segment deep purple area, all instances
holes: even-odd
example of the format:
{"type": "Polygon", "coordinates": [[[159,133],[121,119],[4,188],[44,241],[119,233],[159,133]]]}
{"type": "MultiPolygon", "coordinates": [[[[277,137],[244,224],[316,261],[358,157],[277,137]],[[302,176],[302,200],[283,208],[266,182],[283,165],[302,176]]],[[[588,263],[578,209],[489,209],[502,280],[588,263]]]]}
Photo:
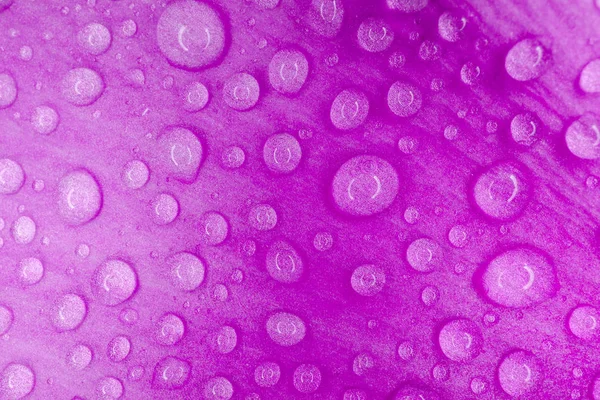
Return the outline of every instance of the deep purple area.
{"type": "Polygon", "coordinates": [[[600,2],[591,0],[470,1],[434,0],[88,0],[80,3],[49,0],[0,0],[0,399],[271,399],[416,400],[529,399],[533,400],[600,399],[600,249],[600,2]]]}

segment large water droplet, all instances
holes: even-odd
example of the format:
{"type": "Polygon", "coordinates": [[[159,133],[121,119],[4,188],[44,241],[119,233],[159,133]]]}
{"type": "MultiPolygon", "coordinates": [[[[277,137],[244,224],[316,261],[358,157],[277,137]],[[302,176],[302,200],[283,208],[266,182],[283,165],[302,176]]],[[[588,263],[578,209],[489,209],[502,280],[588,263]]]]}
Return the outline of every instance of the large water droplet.
{"type": "Polygon", "coordinates": [[[20,164],[10,159],[0,159],[0,194],[13,194],[18,192],[23,185],[25,178],[25,174],[20,164]]]}
{"type": "Polygon", "coordinates": [[[297,344],[305,338],[306,334],[306,326],[303,320],[299,317],[293,314],[285,312],[278,312],[269,317],[266,323],[266,329],[269,336],[274,342],[282,346],[288,347],[297,344]]]}
{"type": "Polygon", "coordinates": [[[167,313],[160,317],[156,325],[155,335],[156,341],[162,345],[169,346],[174,345],[180,341],[185,333],[185,325],[183,319],[173,313],[167,313]]]}
{"type": "Polygon", "coordinates": [[[293,172],[298,166],[302,157],[302,150],[298,141],[295,137],[287,133],[271,135],[266,141],[263,148],[263,158],[266,165],[271,171],[280,174],[287,174],[293,172]]]}
{"type": "Polygon", "coordinates": [[[520,81],[528,81],[540,77],[549,67],[551,60],[551,54],[549,50],[544,47],[540,41],[536,39],[528,38],[518,42],[508,51],[505,61],[505,68],[508,74],[514,79],[520,81]]]}
{"type": "Polygon", "coordinates": [[[91,362],[93,358],[93,354],[91,348],[83,344],[78,344],[71,348],[67,355],[66,360],[68,366],[76,370],[81,370],[87,367],[91,362]]]}
{"type": "Polygon", "coordinates": [[[120,335],[115,337],[108,343],[107,350],[107,355],[110,360],[114,362],[120,362],[126,359],[129,354],[131,350],[131,341],[125,336],[120,335]]]}
{"type": "Polygon", "coordinates": [[[517,350],[510,353],[502,359],[498,367],[498,380],[502,389],[509,395],[514,397],[527,395],[535,393],[539,388],[544,378],[544,374],[542,366],[539,360],[531,353],[521,350],[517,350]]]}
{"type": "Polygon", "coordinates": [[[127,300],[132,296],[136,289],[138,284],[137,275],[132,267],[128,263],[116,259],[112,259],[101,264],[95,271],[92,277],[91,284],[92,291],[95,297],[105,305],[112,306],[120,304],[127,300]]]}
{"type": "Polygon", "coordinates": [[[66,331],[75,329],[80,326],[87,314],[87,307],[85,301],[79,296],[75,294],[66,294],[58,299],[53,306],[51,317],[52,323],[57,330],[62,331],[66,331]]]}
{"type": "Polygon", "coordinates": [[[573,155],[582,159],[592,160],[600,158],[600,119],[597,114],[591,112],[587,112],[571,123],[567,128],[565,135],[566,144],[573,155]]]}
{"type": "Polygon", "coordinates": [[[203,155],[203,147],[199,139],[193,132],[186,128],[178,127],[168,127],[159,137],[158,144],[160,151],[160,162],[166,173],[170,176],[185,183],[192,183],[196,179],[203,155]]]}
{"type": "Polygon", "coordinates": [[[301,364],[294,370],[293,377],[293,385],[300,393],[307,394],[313,393],[317,391],[321,383],[322,377],[321,371],[316,365],[312,364],[301,364]]]}
{"type": "Polygon", "coordinates": [[[99,55],[105,53],[109,48],[112,39],[111,34],[107,27],[99,23],[89,23],[82,28],[77,34],[77,40],[81,48],[86,52],[92,55],[99,55]]]}
{"type": "Polygon", "coordinates": [[[483,346],[483,336],[479,327],[473,321],[463,318],[459,318],[445,323],[438,335],[438,342],[442,351],[446,357],[453,361],[462,362],[466,362],[475,358],[481,353],[483,346]]]}
{"type": "Polygon", "coordinates": [[[0,393],[3,399],[22,399],[33,391],[35,384],[35,374],[32,369],[25,365],[15,363],[11,363],[5,367],[0,376],[0,393]]]}
{"type": "Polygon", "coordinates": [[[16,243],[24,245],[28,244],[32,242],[35,236],[37,228],[35,222],[30,217],[26,216],[20,216],[13,224],[11,228],[11,233],[13,238],[16,243]]]}
{"type": "Polygon", "coordinates": [[[75,68],[68,72],[63,79],[62,84],[62,93],[64,98],[70,103],[76,106],[87,106],[92,104],[101,96],[104,91],[105,87],[104,81],[100,75],[94,70],[87,68],[75,68]]]}
{"type": "Polygon", "coordinates": [[[395,36],[391,26],[387,22],[382,19],[374,18],[368,18],[359,25],[357,36],[358,42],[361,48],[369,52],[381,52],[387,50],[391,45],[395,36]]]}
{"type": "Polygon", "coordinates": [[[193,254],[185,252],[180,252],[168,257],[165,262],[169,270],[172,284],[177,288],[184,291],[193,291],[203,282],[205,274],[205,267],[203,262],[193,254]]]}
{"type": "Polygon", "coordinates": [[[233,385],[231,383],[227,378],[223,377],[214,377],[209,380],[205,385],[204,390],[204,395],[206,400],[227,400],[231,399],[234,393],[233,385]]]}
{"type": "Polygon", "coordinates": [[[190,363],[182,359],[175,357],[169,356],[160,360],[156,365],[154,369],[153,380],[153,384],[155,387],[172,390],[182,388],[187,382],[191,372],[191,367],[190,363]]]}
{"type": "Polygon", "coordinates": [[[306,56],[299,50],[286,49],[276,52],[270,62],[268,68],[269,81],[272,87],[277,91],[284,94],[295,94],[299,92],[305,83],[309,72],[309,65],[306,56]]]}
{"type": "Polygon", "coordinates": [[[415,270],[421,272],[430,272],[441,268],[443,254],[442,249],[437,242],[429,238],[421,238],[413,241],[407,248],[406,257],[409,265],[415,270]]]}
{"type": "Polygon", "coordinates": [[[257,385],[261,387],[272,387],[278,383],[280,379],[281,374],[281,370],[279,364],[272,362],[263,362],[255,368],[254,374],[254,378],[257,385]]]}
{"type": "Polygon", "coordinates": [[[65,222],[71,225],[81,225],[90,221],[96,217],[99,213],[102,205],[102,192],[96,180],[90,173],[82,169],[70,172],[61,179],[58,186],[58,203],[59,211],[65,222]]]}
{"type": "Polygon", "coordinates": [[[337,129],[346,130],[355,129],[364,123],[368,115],[370,106],[368,98],[364,92],[356,89],[346,89],[339,93],[335,98],[330,109],[330,119],[332,123],[337,129]]]}

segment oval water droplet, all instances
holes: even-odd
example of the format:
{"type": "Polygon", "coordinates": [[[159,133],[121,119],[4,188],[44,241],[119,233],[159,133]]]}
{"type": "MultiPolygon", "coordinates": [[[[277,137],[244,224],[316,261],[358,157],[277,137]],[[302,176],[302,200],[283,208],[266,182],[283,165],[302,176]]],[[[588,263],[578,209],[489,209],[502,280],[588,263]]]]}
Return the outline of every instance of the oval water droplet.
{"type": "Polygon", "coordinates": [[[101,264],[94,272],[92,276],[91,283],[92,292],[97,299],[104,304],[110,306],[114,306],[122,303],[130,298],[137,288],[138,282],[137,274],[129,264],[123,261],[115,259],[111,259],[101,264]]]}
{"type": "Polygon", "coordinates": [[[266,329],[269,336],[278,345],[287,347],[295,345],[302,341],[306,335],[306,326],[303,320],[299,317],[293,314],[285,312],[277,312],[269,317],[266,323],[266,329]]]}

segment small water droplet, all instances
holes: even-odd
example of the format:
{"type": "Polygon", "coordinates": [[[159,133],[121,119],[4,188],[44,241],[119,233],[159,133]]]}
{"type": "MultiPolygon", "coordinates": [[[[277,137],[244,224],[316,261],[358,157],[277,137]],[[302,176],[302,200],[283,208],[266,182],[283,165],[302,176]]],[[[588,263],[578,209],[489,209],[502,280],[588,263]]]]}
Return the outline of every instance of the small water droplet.
{"type": "Polygon", "coordinates": [[[595,175],[590,175],[586,180],[586,186],[590,189],[595,189],[598,185],[599,181],[598,177],[594,176],[595,175]]]}
{"type": "Polygon", "coordinates": [[[498,323],[499,319],[499,316],[494,312],[488,312],[484,315],[483,320],[484,324],[487,326],[492,326],[498,323]]]}
{"type": "Polygon", "coordinates": [[[411,206],[408,206],[404,213],[404,218],[407,223],[412,225],[414,224],[418,221],[419,217],[420,216],[418,211],[415,207],[411,206]]]}

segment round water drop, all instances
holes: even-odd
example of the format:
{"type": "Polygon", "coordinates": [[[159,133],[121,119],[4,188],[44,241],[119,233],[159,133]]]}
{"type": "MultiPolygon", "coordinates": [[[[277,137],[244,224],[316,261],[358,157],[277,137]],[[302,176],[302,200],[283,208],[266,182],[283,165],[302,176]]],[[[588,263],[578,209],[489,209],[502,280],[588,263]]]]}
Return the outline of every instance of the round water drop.
{"type": "Polygon", "coordinates": [[[528,81],[540,77],[549,67],[551,60],[551,54],[549,50],[545,48],[539,40],[530,38],[517,42],[509,51],[506,56],[505,63],[505,68],[508,74],[514,79],[520,81],[528,81]]]}
{"type": "Polygon", "coordinates": [[[224,377],[219,376],[210,379],[205,385],[204,390],[204,396],[206,400],[227,400],[231,399],[234,393],[233,386],[229,380],[224,377]]]}
{"type": "Polygon", "coordinates": [[[365,353],[361,353],[354,358],[352,367],[353,371],[357,376],[361,376],[368,372],[372,368],[374,367],[374,361],[373,357],[369,354],[365,353]]]}
{"type": "Polygon", "coordinates": [[[267,9],[272,9],[276,8],[279,4],[281,0],[254,0],[255,4],[257,4],[260,8],[267,9]]]}
{"type": "Polygon", "coordinates": [[[597,114],[591,112],[587,112],[569,125],[565,134],[565,138],[568,148],[572,154],[579,158],[589,160],[594,160],[600,158],[600,119],[597,114]]]}
{"type": "Polygon", "coordinates": [[[527,395],[535,393],[541,385],[544,378],[543,368],[539,360],[531,353],[521,350],[516,350],[505,356],[498,366],[498,380],[503,391],[509,395],[514,397],[527,395]]]}
{"type": "Polygon", "coordinates": [[[479,82],[481,75],[481,68],[474,63],[469,61],[469,62],[465,63],[461,69],[460,74],[462,82],[469,86],[472,86],[479,82]]]}
{"type": "Polygon", "coordinates": [[[579,84],[579,88],[586,93],[600,93],[600,59],[596,59],[589,62],[583,69],[580,75],[579,84]]]}
{"type": "Polygon", "coordinates": [[[137,275],[132,267],[126,262],[116,259],[112,259],[103,263],[94,271],[91,281],[91,286],[94,296],[102,303],[109,306],[114,306],[122,303],[130,298],[137,288],[138,283],[137,275]]]}
{"type": "Polygon", "coordinates": [[[304,268],[304,264],[302,258],[293,246],[289,243],[283,240],[279,240],[272,243],[267,252],[266,257],[266,269],[270,276],[277,281],[284,283],[293,283],[299,281],[303,274],[304,268]]]}
{"type": "Polygon", "coordinates": [[[67,173],[60,181],[58,187],[58,202],[59,212],[66,223],[70,225],[82,225],[92,220],[99,214],[102,204],[102,193],[99,185],[95,178],[86,170],[81,169],[67,173]]]}
{"type": "Polygon", "coordinates": [[[503,252],[496,256],[487,266],[481,277],[481,282],[485,295],[492,301],[503,306],[515,308],[521,308],[536,305],[553,297],[557,290],[558,285],[553,265],[549,257],[537,249],[522,247],[518,247],[503,252]]]}
{"type": "Polygon", "coordinates": [[[441,37],[445,40],[449,42],[455,42],[459,40],[464,37],[464,30],[467,24],[467,19],[457,13],[453,12],[445,12],[440,15],[438,22],[438,32],[441,37]]]}
{"type": "Polygon", "coordinates": [[[260,94],[260,90],[258,82],[253,76],[247,73],[238,73],[229,77],[225,83],[223,89],[223,97],[226,104],[233,109],[240,111],[246,111],[254,107],[258,101],[260,94]]]}
{"type": "Polygon", "coordinates": [[[367,392],[363,390],[357,389],[348,389],[344,391],[344,392],[342,400],[367,400],[367,392]]]}
{"type": "Polygon", "coordinates": [[[224,51],[226,38],[225,28],[220,17],[212,7],[203,2],[187,0],[170,3],[160,17],[157,26],[157,42],[160,50],[170,63],[178,67],[186,69],[196,69],[206,67],[216,62],[224,51]]]}
{"type": "Polygon", "coordinates": [[[448,365],[444,362],[440,362],[433,367],[432,372],[432,376],[435,380],[440,382],[447,381],[449,378],[450,373],[449,370],[448,365]]]}
{"type": "Polygon", "coordinates": [[[193,291],[203,282],[206,268],[203,262],[193,254],[185,252],[180,252],[170,256],[166,260],[166,264],[168,268],[173,286],[184,291],[193,291]]]}
{"type": "Polygon", "coordinates": [[[419,49],[419,56],[422,60],[427,61],[435,61],[441,57],[441,50],[440,46],[436,43],[429,40],[425,40],[421,45],[419,49]]]}
{"type": "Polygon", "coordinates": [[[42,278],[44,274],[44,267],[41,261],[38,258],[32,257],[21,259],[18,265],[17,272],[19,281],[24,285],[28,286],[33,285],[39,282],[42,278]]]}
{"type": "Polygon", "coordinates": [[[63,79],[62,84],[62,93],[64,98],[70,103],[76,106],[85,106],[90,105],[96,101],[102,94],[105,88],[104,82],[100,75],[95,71],[91,69],[82,67],[73,69],[68,72],[63,79]]]}
{"type": "Polygon", "coordinates": [[[381,212],[388,208],[396,198],[399,187],[399,180],[396,170],[388,162],[377,156],[367,156],[355,156],[345,162],[337,171],[332,182],[332,195],[337,207],[344,213],[357,216],[370,216],[381,212]]]}
{"type": "Polygon", "coordinates": [[[150,171],[147,165],[143,161],[137,160],[132,160],[124,165],[121,176],[122,182],[129,188],[134,190],[142,188],[148,181],[150,175],[150,171]]]}
{"type": "Polygon", "coordinates": [[[228,236],[229,230],[229,224],[226,218],[221,213],[210,211],[203,215],[199,223],[199,232],[202,243],[214,246],[218,245],[224,242],[228,236]]]}
{"type": "Polygon", "coordinates": [[[294,370],[293,377],[293,384],[296,389],[301,393],[306,394],[314,393],[319,387],[321,383],[322,377],[320,370],[316,365],[310,364],[301,364],[294,370]]]}
{"type": "Polygon", "coordinates": [[[259,387],[272,387],[276,385],[279,381],[281,376],[281,370],[279,364],[272,362],[263,362],[255,368],[254,374],[254,378],[256,383],[259,387]]]}
{"type": "Polygon", "coordinates": [[[248,219],[249,225],[256,229],[260,231],[265,231],[273,229],[277,223],[278,216],[274,208],[267,204],[259,204],[252,207],[249,213],[248,219]]]}
{"type": "Polygon", "coordinates": [[[17,193],[24,184],[25,174],[20,164],[10,159],[0,159],[0,194],[12,194],[17,193]]]}
{"type": "Polygon", "coordinates": [[[306,334],[306,326],[303,320],[299,317],[293,314],[285,312],[277,312],[269,317],[266,323],[266,329],[269,336],[274,342],[282,346],[288,347],[297,344],[305,338],[306,334]]]}
{"type": "Polygon", "coordinates": [[[323,252],[332,249],[334,239],[332,234],[328,232],[317,232],[313,240],[313,245],[316,250],[323,252]]]}
{"type": "Polygon", "coordinates": [[[382,290],[385,284],[386,278],[385,273],[382,268],[375,265],[370,264],[368,265],[363,265],[356,268],[352,274],[351,279],[351,285],[355,292],[363,296],[374,296],[382,290]]]}
{"type": "Polygon", "coordinates": [[[454,225],[450,230],[448,234],[448,240],[454,247],[459,248],[463,248],[467,244],[469,239],[467,229],[464,225],[454,225]]]}
{"type": "Polygon", "coordinates": [[[295,137],[287,133],[282,133],[271,135],[266,141],[263,148],[263,158],[266,165],[271,171],[280,174],[287,174],[293,172],[298,166],[302,157],[302,150],[298,141],[295,137]]]}
{"type": "Polygon", "coordinates": [[[422,95],[420,89],[411,83],[405,82],[397,81],[393,83],[388,91],[387,98],[387,103],[390,110],[396,115],[402,117],[409,117],[414,115],[421,109],[422,103],[422,95]]]}
{"type": "Polygon", "coordinates": [[[89,23],[80,30],[77,35],[77,40],[81,48],[86,52],[92,55],[99,55],[105,53],[109,48],[112,39],[111,34],[107,27],[99,23],[89,23]]]}
{"type": "Polygon", "coordinates": [[[398,391],[394,399],[395,400],[441,400],[440,396],[432,390],[426,387],[416,387],[410,384],[406,384],[398,391]]]}
{"type": "Polygon", "coordinates": [[[159,388],[172,390],[182,388],[187,382],[190,376],[192,367],[189,362],[179,358],[170,356],[168,356],[158,361],[154,369],[153,380],[153,385],[159,388]]]}
{"type": "Polygon", "coordinates": [[[480,394],[485,393],[488,389],[489,384],[487,380],[483,377],[475,377],[471,380],[470,385],[471,391],[475,394],[480,394]]]}
{"type": "Polygon", "coordinates": [[[125,308],[120,312],[119,316],[119,319],[123,324],[132,325],[138,321],[139,319],[139,314],[135,309],[129,308],[125,308]]]}
{"type": "Polygon", "coordinates": [[[226,286],[222,284],[218,284],[214,286],[213,293],[213,297],[215,300],[223,302],[227,300],[229,294],[228,290],[226,286]]]}
{"type": "Polygon", "coordinates": [[[419,218],[419,214],[418,210],[414,207],[410,206],[409,208],[408,206],[404,213],[404,218],[406,222],[412,225],[416,223],[418,223],[417,222],[419,218]]]}
{"type": "Polygon", "coordinates": [[[185,332],[185,325],[183,320],[175,314],[167,313],[160,317],[156,325],[156,332],[155,337],[157,342],[162,345],[169,346],[174,345],[181,340],[185,332]]]}
{"type": "Polygon", "coordinates": [[[207,87],[203,83],[199,82],[192,82],[186,86],[184,90],[182,95],[183,99],[183,107],[186,111],[191,112],[196,112],[201,110],[205,108],[209,100],[209,93],[207,87]]]}
{"type": "Polygon", "coordinates": [[[237,146],[229,146],[222,151],[221,158],[221,163],[223,167],[230,169],[235,169],[239,168],[244,164],[246,157],[245,153],[243,149],[237,146]]]}
{"type": "Polygon", "coordinates": [[[0,398],[13,400],[14,399],[22,399],[31,393],[35,385],[35,374],[32,369],[24,365],[15,363],[11,363],[5,367],[0,376],[0,398]]]}
{"type": "Polygon", "coordinates": [[[8,332],[8,331],[11,327],[14,319],[14,316],[12,310],[6,306],[2,305],[0,305],[0,336],[1,336],[8,332]]]}
{"type": "Polygon", "coordinates": [[[139,366],[134,366],[129,370],[128,375],[130,380],[135,381],[139,381],[142,377],[144,373],[145,372],[144,367],[137,365],[139,366]]]}
{"type": "Polygon", "coordinates": [[[43,105],[35,108],[32,115],[31,120],[32,125],[35,131],[43,135],[47,135],[55,131],[59,123],[59,116],[56,110],[49,106],[43,105]]]}
{"type": "Polygon", "coordinates": [[[390,25],[382,19],[368,18],[360,24],[357,34],[358,42],[361,48],[369,52],[381,52],[387,50],[391,45],[394,39],[394,33],[390,25]]]}
{"type": "Polygon", "coordinates": [[[125,360],[130,353],[131,349],[131,343],[129,339],[125,336],[120,335],[113,338],[109,343],[107,349],[107,355],[109,359],[113,362],[120,362],[125,360]]]}
{"type": "Polygon", "coordinates": [[[394,70],[401,70],[404,66],[406,62],[406,57],[402,52],[396,51],[389,56],[388,63],[390,67],[394,70]]]}
{"type": "Polygon", "coordinates": [[[191,183],[196,179],[203,155],[203,147],[199,139],[193,132],[188,129],[180,127],[168,127],[159,138],[158,143],[161,159],[161,164],[167,174],[172,177],[185,183],[191,183]]]}
{"type": "Polygon", "coordinates": [[[429,0],[386,0],[388,8],[406,13],[411,13],[419,11],[426,7],[428,4],[429,0]]]}
{"type": "Polygon", "coordinates": [[[161,193],[154,198],[152,202],[151,206],[153,213],[152,218],[155,224],[160,225],[166,225],[171,223],[175,220],[179,213],[179,204],[177,200],[172,195],[165,193],[161,193]]]}
{"type": "Polygon", "coordinates": [[[232,352],[235,348],[238,340],[237,335],[235,328],[228,326],[223,326],[218,330],[216,337],[216,343],[217,351],[222,354],[228,354],[232,352]]]}
{"type": "Polygon", "coordinates": [[[85,301],[79,296],[75,294],[66,294],[58,299],[53,306],[51,317],[51,322],[56,329],[60,331],[66,331],[75,329],[80,326],[87,314],[87,307],[85,301]]]}
{"type": "Polygon", "coordinates": [[[479,175],[474,185],[472,193],[475,203],[484,214],[489,217],[497,220],[508,221],[517,217],[525,208],[529,201],[530,195],[530,188],[529,181],[526,176],[524,167],[514,162],[504,162],[488,168],[479,175]]]}
{"type": "Polygon", "coordinates": [[[93,354],[91,348],[83,344],[77,344],[68,352],[66,361],[68,366],[76,370],[82,370],[88,366],[91,362],[93,358],[93,354]]]}
{"type": "Polygon", "coordinates": [[[137,31],[137,25],[134,20],[129,19],[122,22],[121,27],[121,33],[126,37],[132,37],[137,31]]]}
{"type": "Polygon", "coordinates": [[[30,217],[26,216],[20,216],[13,224],[11,228],[11,232],[14,239],[16,243],[25,245],[31,243],[35,237],[36,231],[36,224],[30,217]]]}
{"type": "Polygon", "coordinates": [[[568,327],[572,334],[581,339],[588,341],[596,339],[600,336],[600,313],[597,308],[587,305],[582,305],[574,308],[570,313],[568,319],[568,327]]]}
{"type": "Polygon", "coordinates": [[[18,92],[17,85],[14,79],[10,74],[6,73],[0,73],[0,109],[6,108],[10,106],[15,102],[18,92]]]}
{"type": "Polygon", "coordinates": [[[349,90],[344,90],[338,94],[331,105],[330,114],[331,123],[338,129],[343,130],[348,130],[356,128],[364,123],[369,113],[369,101],[365,93],[362,91],[354,89],[347,89],[349,90]]]}
{"type": "Polygon", "coordinates": [[[96,392],[99,399],[106,400],[116,400],[121,398],[124,393],[124,389],[123,385],[120,380],[114,377],[104,377],[97,383],[96,388],[96,392]]]}
{"type": "Polygon", "coordinates": [[[438,341],[440,348],[446,357],[453,361],[462,362],[467,362],[477,357],[481,352],[483,348],[483,336],[479,327],[472,321],[464,318],[460,318],[447,322],[441,329],[438,336],[438,341]]]}
{"type": "Polygon", "coordinates": [[[409,265],[416,271],[427,273],[441,268],[443,253],[442,249],[438,243],[432,239],[428,238],[419,238],[410,243],[407,249],[406,256],[409,265]]]}
{"type": "Polygon", "coordinates": [[[437,287],[433,286],[427,286],[422,290],[421,295],[421,300],[426,306],[430,307],[436,304],[438,301],[440,297],[440,293],[437,287]]]}
{"type": "Polygon", "coordinates": [[[309,70],[309,65],[306,56],[300,50],[287,49],[278,51],[271,60],[268,67],[268,71],[269,81],[272,87],[278,92],[284,94],[294,94],[298,93],[306,82],[309,70]]]}
{"type": "Polygon", "coordinates": [[[541,122],[533,113],[521,113],[516,115],[511,121],[510,128],[511,136],[516,143],[526,146],[530,146],[536,142],[540,136],[540,131],[542,127],[541,122]]]}
{"type": "Polygon", "coordinates": [[[325,37],[330,38],[337,36],[341,29],[345,12],[344,4],[342,0],[312,0],[308,15],[309,23],[313,30],[325,37]]]}
{"type": "Polygon", "coordinates": [[[397,352],[400,358],[405,361],[409,361],[413,359],[415,355],[415,350],[413,344],[407,341],[403,341],[405,342],[400,343],[398,347],[397,352]]]}

